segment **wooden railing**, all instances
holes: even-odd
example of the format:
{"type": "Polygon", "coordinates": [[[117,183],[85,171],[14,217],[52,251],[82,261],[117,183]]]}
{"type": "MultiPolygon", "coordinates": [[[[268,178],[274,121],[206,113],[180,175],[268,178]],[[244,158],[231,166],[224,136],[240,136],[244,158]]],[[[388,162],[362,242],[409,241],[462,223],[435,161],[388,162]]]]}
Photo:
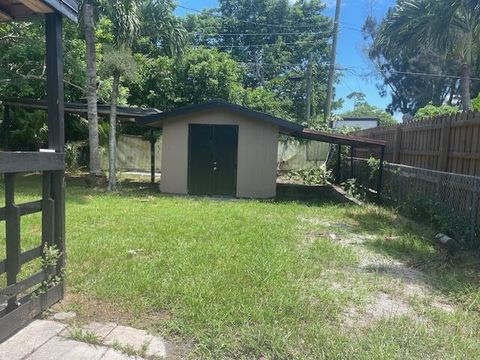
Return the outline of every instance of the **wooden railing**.
{"type": "Polygon", "coordinates": [[[61,275],[63,273],[65,249],[64,238],[64,207],[63,182],[65,158],[64,153],[0,152],[0,172],[4,177],[5,206],[0,209],[0,221],[5,222],[6,258],[0,260],[0,275],[6,274],[6,287],[0,290],[0,342],[22,327],[35,316],[45,310],[63,297],[64,287],[61,275]],[[42,172],[42,195],[40,200],[17,204],[16,199],[16,179],[21,172],[42,172]],[[21,221],[23,216],[30,215],[37,213],[42,213],[42,233],[41,244],[25,252],[21,252],[22,246],[21,221]],[[58,250],[59,256],[55,267],[40,267],[31,275],[23,279],[18,279],[22,266],[40,258],[45,258],[44,248],[54,248],[58,250]],[[49,281],[55,278],[54,282],[49,281]]]}

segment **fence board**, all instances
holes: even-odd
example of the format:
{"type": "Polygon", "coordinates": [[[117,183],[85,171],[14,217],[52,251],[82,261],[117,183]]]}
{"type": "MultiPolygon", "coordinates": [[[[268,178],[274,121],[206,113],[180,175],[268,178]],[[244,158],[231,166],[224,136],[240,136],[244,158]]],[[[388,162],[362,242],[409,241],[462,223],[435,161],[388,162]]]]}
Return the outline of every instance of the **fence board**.
{"type": "MultiPolygon", "coordinates": [[[[417,120],[395,126],[383,127],[358,131],[352,134],[375,139],[387,141],[385,161],[433,170],[480,176],[480,112],[466,112],[453,115],[417,120]]],[[[355,155],[361,158],[368,158],[370,154],[364,150],[360,150],[355,155]]]]}

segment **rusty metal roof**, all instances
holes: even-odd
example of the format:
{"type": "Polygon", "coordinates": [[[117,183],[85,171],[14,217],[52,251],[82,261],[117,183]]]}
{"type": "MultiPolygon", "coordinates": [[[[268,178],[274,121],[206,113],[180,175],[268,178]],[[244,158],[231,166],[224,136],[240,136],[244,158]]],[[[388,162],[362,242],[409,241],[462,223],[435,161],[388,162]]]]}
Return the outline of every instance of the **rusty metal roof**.
{"type": "Polygon", "coordinates": [[[345,135],[337,133],[328,132],[309,129],[303,129],[302,131],[292,134],[294,137],[324,142],[343,145],[366,148],[367,147],[386,147],[387,142],[368,138],[351,135],[345,135]]]}

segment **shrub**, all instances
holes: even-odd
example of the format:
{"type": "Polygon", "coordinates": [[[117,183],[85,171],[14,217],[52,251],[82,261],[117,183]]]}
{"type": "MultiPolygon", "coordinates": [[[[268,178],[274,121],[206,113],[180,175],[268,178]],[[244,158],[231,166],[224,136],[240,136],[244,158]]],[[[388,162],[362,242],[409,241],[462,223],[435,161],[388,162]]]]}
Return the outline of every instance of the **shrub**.
{"type": "Polygon", "coordinates": [[[322,166],[309,169],[301,170],[291,171],[287,174],[287,178],[292,181],[301,183],[309,185],[325,185],[329,183],[331,177],[331,173],[327,170],[326,165],[322,165],[322,166]]]}

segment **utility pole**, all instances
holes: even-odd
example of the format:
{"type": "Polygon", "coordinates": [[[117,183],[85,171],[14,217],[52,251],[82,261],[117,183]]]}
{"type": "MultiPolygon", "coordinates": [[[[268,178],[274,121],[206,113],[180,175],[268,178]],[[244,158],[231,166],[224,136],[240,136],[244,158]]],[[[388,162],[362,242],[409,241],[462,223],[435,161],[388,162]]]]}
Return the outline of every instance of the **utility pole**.
{"type": "MultiPolygon", "coordinates": [[[[336,0],[336,9],[334,27],[332,47],[331,56],[331,61],[330,65],[328,82],[327,93],[327,97],[325,107],[325,114],[324,118],[326,124],[329,120],[331,113],[332,102],[333,92],[333,84],[335,75],[336,57],[338,38],[339,28],[339,24],[341,8],[341,0],[336,0]]],[[[330,121],[330,127],[333,125],[330,121]]]]}
{"type": "Polygon", "coordinates": [[[306,75],[306,113],[305,120],[308,125],[310,122],[311,116],[311,112],[312,84],[312,67],[313,57],[311,52],[308,57],[308,63],[306,75]]]}

